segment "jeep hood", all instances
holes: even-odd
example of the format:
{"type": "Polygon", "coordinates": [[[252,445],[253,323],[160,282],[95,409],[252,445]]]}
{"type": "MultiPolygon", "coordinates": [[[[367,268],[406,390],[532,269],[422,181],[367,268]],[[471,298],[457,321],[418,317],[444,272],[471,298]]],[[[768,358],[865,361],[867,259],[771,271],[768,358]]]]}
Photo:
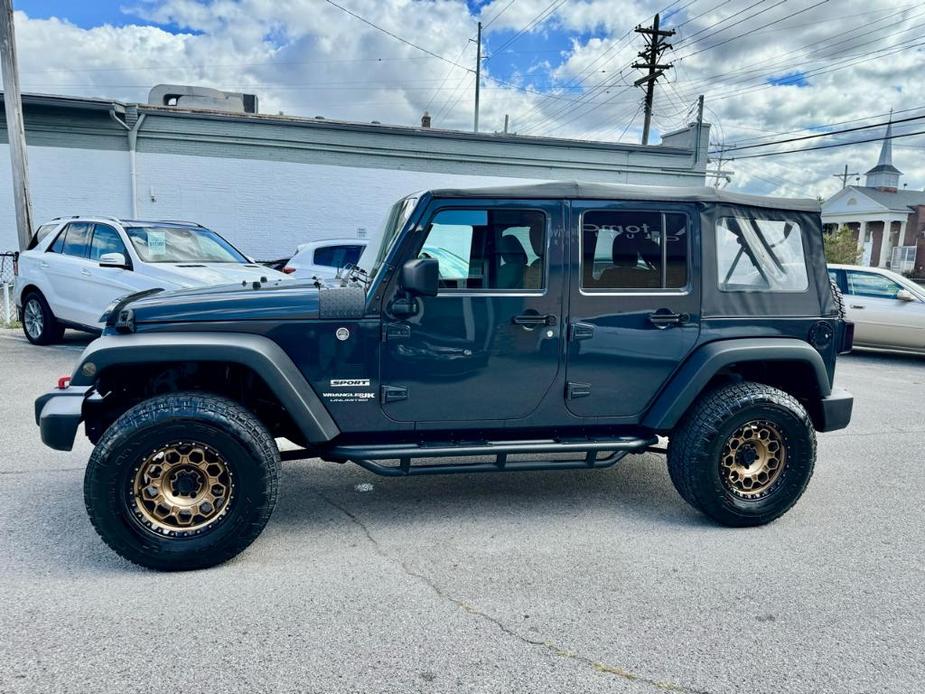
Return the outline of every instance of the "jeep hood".
{"type": "Polygon", "coordinates": [[[258,281],[262,278],[272,280],[282,279],[288,277],[282,273],[262,265],[257,264],[188,262],[184,263],[146,263],[146,274],[156,280],[161,280],[173,288],[189,288],[245,281],[258,281]]]}
{"type": "Polygon", "coordinates": [[[262,320],[301,320],[318,318],[319,291],[312,281],[303,282],[288,279],[259,283],[248,282],[153,293],[148,292],[122,299],[118,308],[131,308],[134,324],[262,320]]]}

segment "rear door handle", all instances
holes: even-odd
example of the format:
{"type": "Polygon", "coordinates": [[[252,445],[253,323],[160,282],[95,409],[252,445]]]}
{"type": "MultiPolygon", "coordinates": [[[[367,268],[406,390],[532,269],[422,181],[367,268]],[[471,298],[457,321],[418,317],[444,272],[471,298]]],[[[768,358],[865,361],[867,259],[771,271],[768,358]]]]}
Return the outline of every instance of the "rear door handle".
{"type": "Polygon", "coordinates": [[[852,309],[864,309],[865,307],[866,306],[853,304],[849,306],[852,309]]]}
{"type": "Polygon", "coordinates": [[[49,268],[48,267],[48,263],[44,261],[43,260],[40,264],[40,268],[45,269],[49,268]]]}
{"type": "Polygon", "coordinates": [[[526,314],[517,315],[512,318],[512,324],[526,327],[547,326],[554,326],[557,322],[557,316],[550,314],[544,315],[528,313],[526,314]]]}
{"type": "Polygon", "coordinates": [[[663,329],[673,325],[682,325],[690,320],[690,315],[685,313],[674,313],[667,309],[660,309],[648,315],[649,320],[656,328],[663,329]]]}

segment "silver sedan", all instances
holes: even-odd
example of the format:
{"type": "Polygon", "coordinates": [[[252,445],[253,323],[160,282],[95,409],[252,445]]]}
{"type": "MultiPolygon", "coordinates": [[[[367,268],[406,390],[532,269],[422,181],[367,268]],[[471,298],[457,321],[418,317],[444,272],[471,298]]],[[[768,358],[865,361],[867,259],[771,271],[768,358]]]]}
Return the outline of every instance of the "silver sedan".
{"type": "Polygon", "coordinates": [[[841,289],[845,300],[847,319],[855,323],[854,345],[858,347],[907,351],[925,354],[925,288],[898,274],[881,268],[829,264],[828,273],[841,289]]]}

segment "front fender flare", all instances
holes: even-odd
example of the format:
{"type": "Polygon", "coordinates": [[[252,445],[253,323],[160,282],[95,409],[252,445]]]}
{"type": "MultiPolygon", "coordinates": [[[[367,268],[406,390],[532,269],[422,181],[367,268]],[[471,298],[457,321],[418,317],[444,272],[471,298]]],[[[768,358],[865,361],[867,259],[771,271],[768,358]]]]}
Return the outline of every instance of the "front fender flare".
{"type": "Polygon", "coordinates": [[[768,338],[764,339],[735,339],[721,340],[704,345],[693,352],[671,379],[643,418],[642,425],[649,429],[657,431],[668,431],[674,428],[679,420],[713,377],[722,369],[734,363],[769,361],[795,361],[807,363],[814,373],[821,398],[827,398],[831,393],[831,384],[821,355],[806,342],[790,338],[768,338]]]}
{"type": "Polygon", "coordinates": [[[321,401],[287,353],[273,341],[260,335],[219,332],[185,333],[146,333],[100,337],[91,343],[84,351],[71,380],[72,386],[92,386],[97,376],[108,367],[117,365],[196,361],[234,363],[248,367],[261,377],[276,396],[309,443],[329,442],[341,432],[321,401]],[[84,369],[86,363],[92,363],[96,368],[84,369]]]}

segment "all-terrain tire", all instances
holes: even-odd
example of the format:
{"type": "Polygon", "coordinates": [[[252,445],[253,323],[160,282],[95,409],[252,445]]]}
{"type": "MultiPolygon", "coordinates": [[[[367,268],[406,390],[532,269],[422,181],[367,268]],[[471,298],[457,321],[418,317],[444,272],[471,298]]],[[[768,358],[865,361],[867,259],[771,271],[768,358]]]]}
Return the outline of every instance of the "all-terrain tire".
{"type": "Polygon", "coordinates": [[[49,345],[60,341],[63,336],[64,328],[57,320],[42,293],[36,290],[28,292],[23,298],[22,305],[22,325],[25,336],[33,345],[49,345]]]}
{"type": "Polygon", "coordinates": [[[776,519],[788,511],[802,495],[812,475],[816,454],[815,432],[810,418],[803,406],[789,394],[767,385],[751,382],[743,382],[722,387],[708,394],[689,411],[670,438],[668,450],[668,470],[673,483],[680,494],[690,505],[722,524],[737,527],[763,525],[776,519]],[[765,464],[764,482],[750,476],[758,471],[765,464]],[[743,487],[754,482],[755,487],[743,487]],[[743,480],[742,469],[748,478],[743,480]]]}
{"type": "Polygon", "coordinates": [[[835,280],[830,277],[830,284],[833,298],[837,308],[837,315],[840,320],[845,320],[846,314],[845,300],[843,294],[835,280]]]}
{"type": "Polygon", "coordinates": [[[213,395],[193,392],[158,396],[142,402],[124,413],[102,436],[89,460],[84,483],[85,504],[92,524],[104,542],[125,559],[148,568],[167,571],[202,569],[225,562],[240,553],[258,537],[269,519],[277,500],[280,457],[275,441],[258,419],[249,411],[232,400],[213,395]],[[154,504],[145,496],[157,492],[154,504]]]}

